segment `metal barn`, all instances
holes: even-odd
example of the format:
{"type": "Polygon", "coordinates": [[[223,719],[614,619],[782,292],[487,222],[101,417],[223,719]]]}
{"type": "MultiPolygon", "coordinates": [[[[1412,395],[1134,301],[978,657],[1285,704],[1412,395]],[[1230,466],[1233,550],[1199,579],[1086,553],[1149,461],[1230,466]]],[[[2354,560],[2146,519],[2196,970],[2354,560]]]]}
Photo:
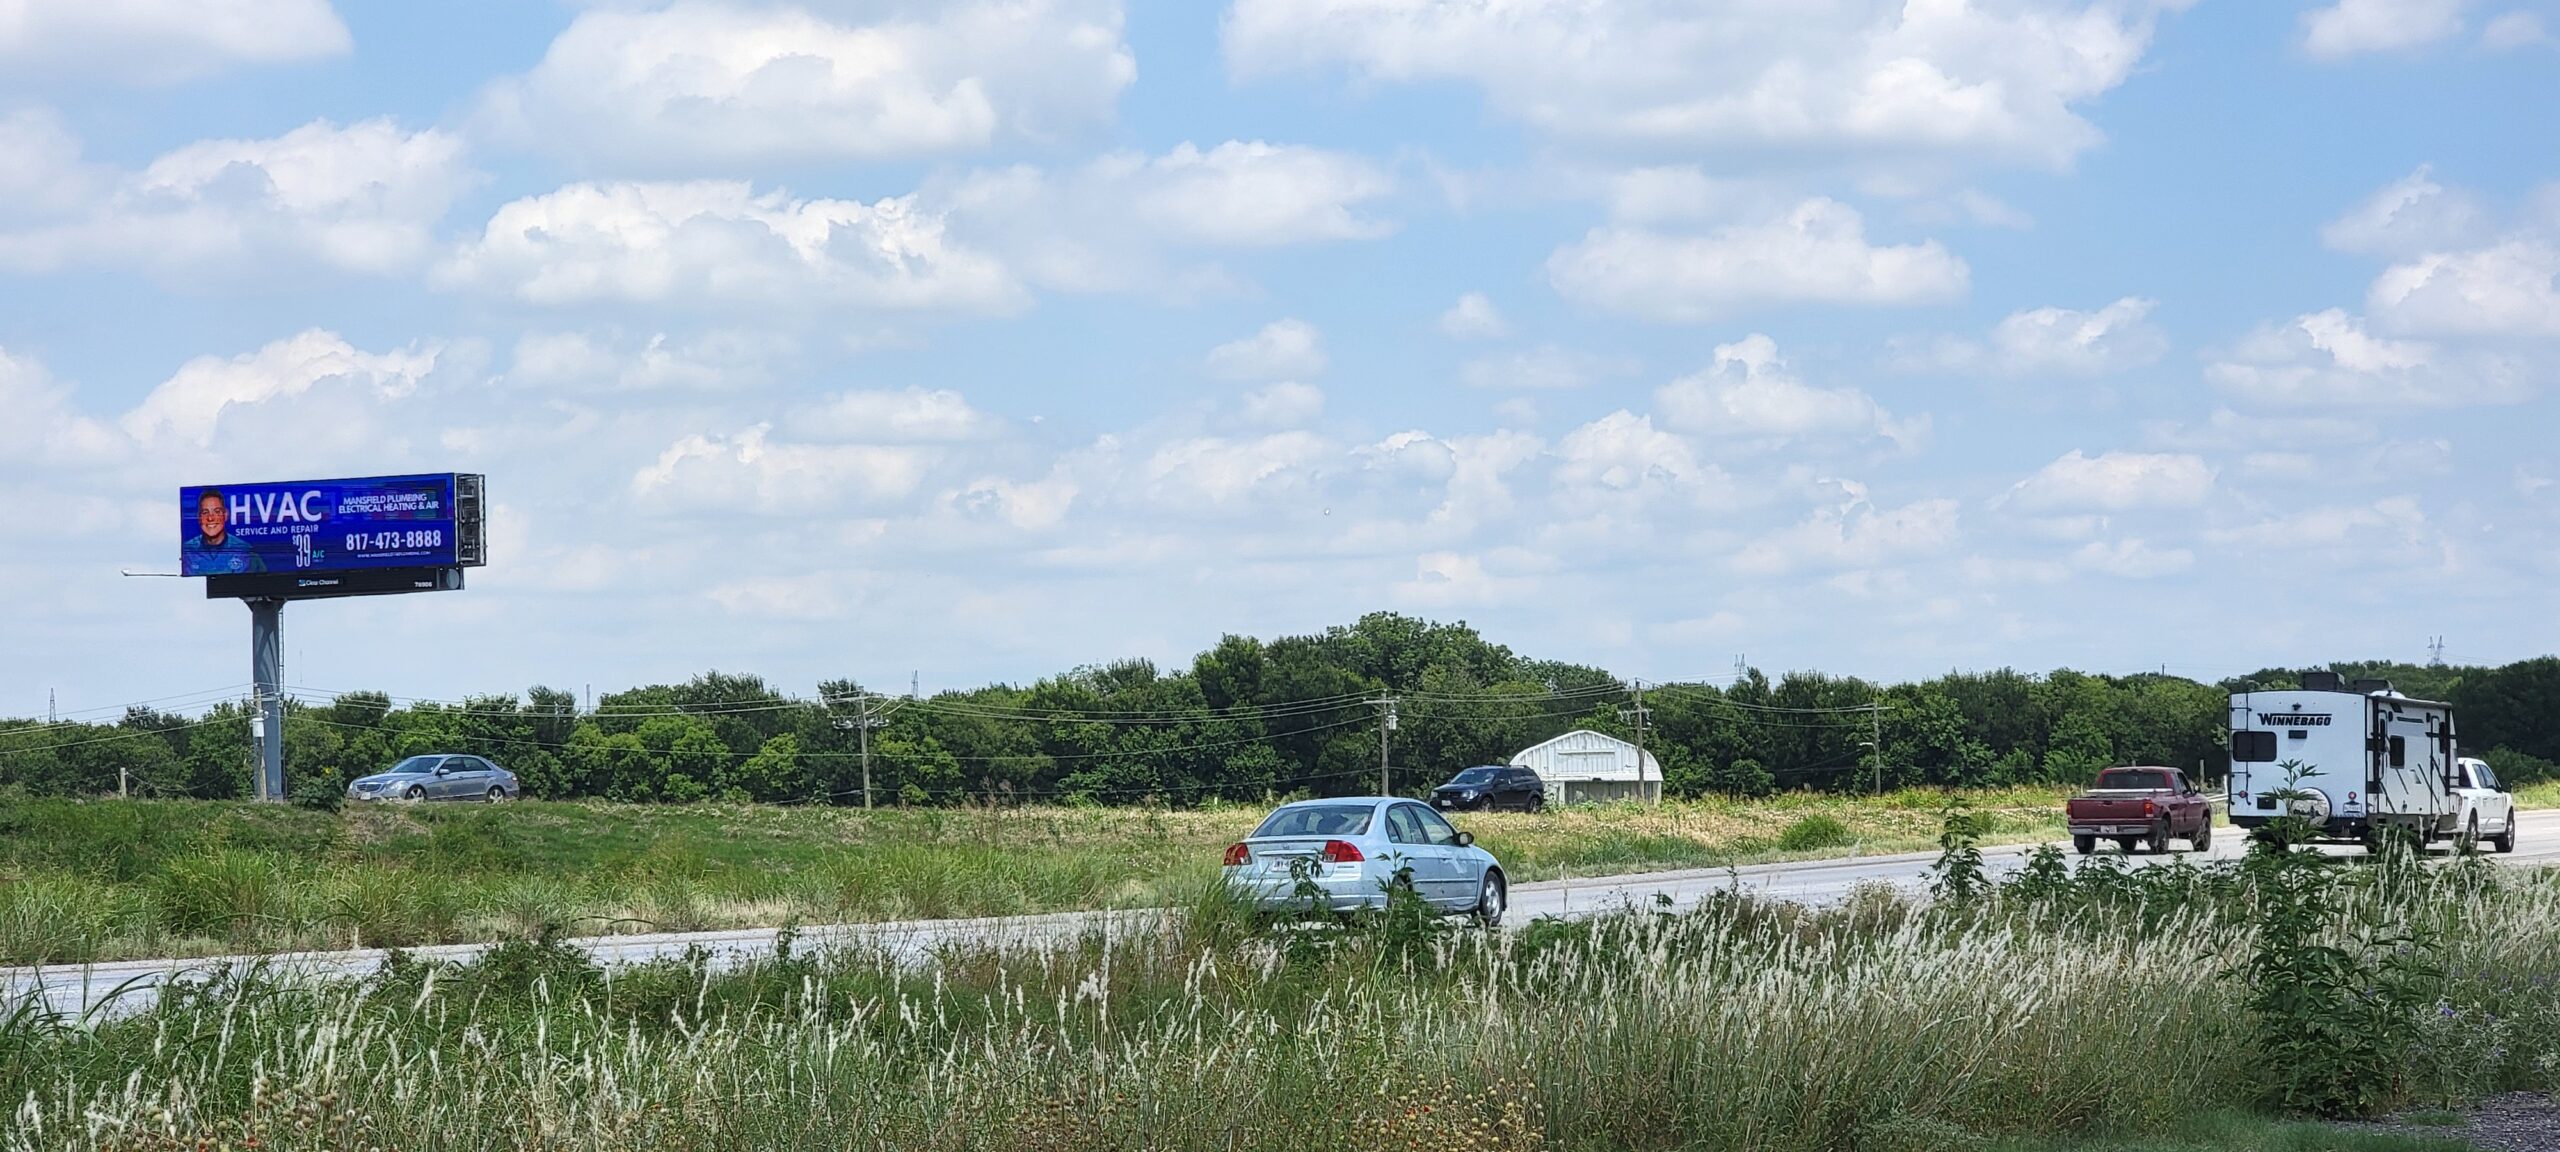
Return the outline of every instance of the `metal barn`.
{"type": "Polygon", "coordinates": [[[1654,800],[1660,797],[1662,777],[1659,761],[1649,752],[1641,752],[1634,743],[1591,730],[1574,730],[1516,753],[1509,761],[1512,766],[1533,769],[1545,784],[1548,803],[1556,805],[1623,800],[1654,800]]]}

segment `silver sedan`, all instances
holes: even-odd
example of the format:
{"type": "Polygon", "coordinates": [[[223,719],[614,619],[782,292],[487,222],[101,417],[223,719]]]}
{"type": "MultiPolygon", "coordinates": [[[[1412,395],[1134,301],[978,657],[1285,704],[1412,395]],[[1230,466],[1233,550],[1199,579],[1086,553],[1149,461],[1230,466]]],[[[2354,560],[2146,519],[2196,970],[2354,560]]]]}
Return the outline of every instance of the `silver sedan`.
{"type": "Polygon", "coordinates": [[[521,784],[513,773],[479,756],[431,754],[408,757],[384,772],[350,781],[346,797],[360,801],[389,800],[481,800],[496,802],[521,798],[521,784]]]}
{"type": "Polygon", "coordinates": [[[1390,885],[1409,881],[1414,892],[1443,914],[1472,914],[1487,925],[1498,924],[1507,905],[1507,879],[1497,859],[1424,803],[1393,797],[1355,797],[1296,802],[1276,808],[1249,837],[1227,848],[1223,871],[1228,884],[1265,908],[1295,908],[1320,900],[1323,907],[1336,912],[1384,906],[1390,885]]]}

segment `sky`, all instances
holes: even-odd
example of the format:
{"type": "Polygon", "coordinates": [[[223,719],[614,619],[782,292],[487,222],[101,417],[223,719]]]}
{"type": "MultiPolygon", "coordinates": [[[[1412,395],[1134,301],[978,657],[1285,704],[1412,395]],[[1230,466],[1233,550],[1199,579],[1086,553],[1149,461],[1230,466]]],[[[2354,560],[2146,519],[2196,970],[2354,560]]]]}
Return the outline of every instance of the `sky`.
{"type": "Polygon", "coordinates": [[[1130,656],[1179,665],[1226,634],[1306,633],[1380,609],[1468,623],[1517,650],[1651,680],[1726,678],[1737,663],[1896,679],[2002,666],[2215,675],[2340,658],[2503,662],[2560,649],[2560,404],[2560,4],[2545,0],[1225,0],[681,1],[0,0],[0,595],[0,715],[99,715],[143,699],[193,707],[249,680],[247,612],[173,572],[179,485],[442,471],[488,476],[493,554],[459,592],[294,604],[283,615],[288,684],[437,700],[543,684],[602,692],[714,670],[755,673],[796,694],[843,676],[886,689],[1014,682],[1130,656]]]}

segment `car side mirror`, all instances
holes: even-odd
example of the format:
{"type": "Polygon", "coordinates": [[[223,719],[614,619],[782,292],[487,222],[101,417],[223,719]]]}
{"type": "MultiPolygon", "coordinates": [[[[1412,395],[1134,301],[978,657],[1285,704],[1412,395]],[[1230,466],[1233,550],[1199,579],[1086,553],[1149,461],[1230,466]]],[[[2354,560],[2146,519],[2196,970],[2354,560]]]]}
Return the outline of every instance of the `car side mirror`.
{"type": "Polygon", "coordinates": [[[1461,830],[1457,832],[1455,842],[1458,847],[1470,847],[1474,845],[1474,838],[1470,832],[1461,830]]]}
{"type": "Polygon", "coordinates": [[[444,777],[450,775],[450,770],[440,766],[434,770],[433,774],[438,777],[444,777]]]}

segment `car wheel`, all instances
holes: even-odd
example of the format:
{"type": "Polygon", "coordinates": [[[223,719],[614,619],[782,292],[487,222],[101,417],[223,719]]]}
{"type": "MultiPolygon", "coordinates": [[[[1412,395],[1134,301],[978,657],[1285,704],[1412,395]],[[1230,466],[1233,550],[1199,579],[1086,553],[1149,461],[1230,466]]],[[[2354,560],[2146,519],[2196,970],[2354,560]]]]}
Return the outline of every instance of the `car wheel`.
{"type": "Polygon", "coordinates": [[[2475,811],[2467,817],[2465,826],[2455,841],[2455,852],[2462,854],[2469,854],[2477,851],[2479,841],[2478,818],[2475,811]]]}
{"type": "Polygon", "coordinates": [[[1524,811],[1529,814],[1536,814],[1542,812],[1544,805],[1543,794],[1533,793],[1525,806],[1524,811]]]}
{"type": "Polygon", "coordinates": [[[2085,856],[2093,853],[2096,837],[2088,835],[2077,835],[2072,838],[2072,844],[2076,854],[2085,856]]]}
{"type": "Polygon", "coordinates": [[[2197,852],[2209,852],[2212,836],[2212,821],[2209,813],[2190,839],[2191,848],[2197,852]]]}
{"type": "Polygon", "coordinates": [[[2514,852],[2516,840],[2516,819],[2511,810],[2501,832],[2491,840],[2491,844],[2496,853],[2505,854],[2514,852]]]}
{"type": "Polygon", "coordinates": [[[1486,928],[1500,927],[1507,906],[1507,886],[1499,873],[1488,871],[1482,881],[1478,902],[1474,910],[1475,919],[1486,928]]]}
{"type": "Polygon", "coordinates": [[[2128,855],[2134,853],[2138,839],[2134,837],[2120,837],[2115,839],[2116,844],[2121,852],[2128,855]]]}
{"type": "Polygon", "coordinates": [[[426,791],[422,786],[413,785],[405,792],[405,798],[411,801],[423,801],[426,797],[426,791]]]}
{"type": "Polygon", "coordinates": [[[2165,854],[2171,852],[2171,825],[2164,817],[2148,839],[2148,849],[2151,854],[2165,854]]]}
{"type": "Polygon", "coordinates": [[[503,802],[508,798],[503,786],[493,785],[486,794],[487,801],[494,804],[503,802]]]}

